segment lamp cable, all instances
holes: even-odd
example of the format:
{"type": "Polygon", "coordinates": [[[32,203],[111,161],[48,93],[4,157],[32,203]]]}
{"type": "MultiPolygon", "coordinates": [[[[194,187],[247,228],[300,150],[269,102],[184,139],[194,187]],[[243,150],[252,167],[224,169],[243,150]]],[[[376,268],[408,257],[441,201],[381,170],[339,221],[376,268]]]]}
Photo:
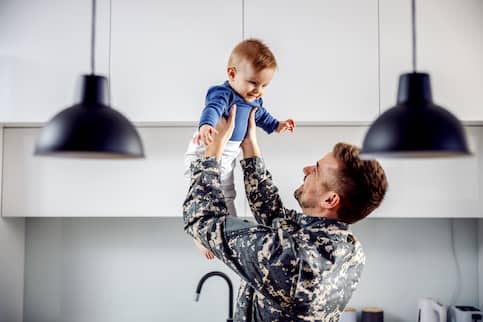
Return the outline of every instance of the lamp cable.
{"type": "Polygon", "coordinates": [[[413,72],[416,72],[416,58],[417,60],[416,53],[416,27],[416,5],[415,0],[412,0],[412,48],[413,68],[413,72]]]}
{"type": "Polygon", "coordinates": [[[246,16],[245,15],[246,5],[245,0],[242,0],[242,32],[242,40],[245,40],[246,36],[245,23],[246,16]]]}
{"type": "Polygon", "coordinates": [[[95,73],[95,39],[96,19],[96,0],[92,0],[92,13],[91,32],[91,74],[94,75],[95,73]]]}
{"type": "Polygon", "coordinates": [[[111,76],[111,59],[112,53],[111,55],[112,41],[112,0],[109,0],[109,17],[108,46],[108,105],[111,106],[111,90],[112,86],[111,85],[112,81],[111,76]]]}
{"type": "Polygon", "coordinates": [[[380,22],[380,1],[378,0],[377,3],[377,43],[378,63],[378,115],[382,114],[381,113],[381,40],[380,29],[381,31],[380,22]]]}

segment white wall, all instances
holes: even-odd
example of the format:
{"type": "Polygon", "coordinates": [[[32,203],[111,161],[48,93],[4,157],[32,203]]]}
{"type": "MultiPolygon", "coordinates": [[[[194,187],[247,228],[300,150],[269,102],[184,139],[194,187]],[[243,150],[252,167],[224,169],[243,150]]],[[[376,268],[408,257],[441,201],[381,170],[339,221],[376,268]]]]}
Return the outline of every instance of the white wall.
{"type": "Polygon", "coordinates": [[[479,244],[478,248],[479,250],[479,254],[478,258],[479,258],[478,266],[479,276],[478,274],[479,296],[479,306],[483,311],[483,219],[479,219],[478,222],[478,240],[479,244]]]}
{"type": "MultiPolygon", "coordinates": [[[[225,321],[227,316],[227,291],[223,281],[214,277],[205,284],[199,303],[193,302],[194,291],[200,277],[208,271],[220,270],[229,274],[237,286],[237,277],[217,261],[205,261],[198,252],[189,237],[184,233],[181,219],[171,218],[28,218],[27,222],[25,288],[25,322],[76,322],[171,321],[175,322],[202,321],[225,321]]],[[[421,296],[433,297],[448,305],[457,281],[450,240],[451,219],[370,219],[352,228],[362,242],[367,256],[367,262],[360,284],[349,305],[359,309],[368,306],[379,306],[385,310],[386,322],[415,321],[417,300],[421,296]]],[[[462,274],[462,289],[456,300],[457,304],[478,305],[478,285],[474,282],[478,275],[478,241],[476,219],[457,219],[455,223],[455,243],[462,274]]]]}
{"type": "MultiPolygon", "coordinates": [[[[0,322],[19,322],[23,321],[23,299],[24,277],[24,249],[25,227],[25,219],[21,218],[4,218],[0,216],[0,322]]],[[[0,183],[2,182],[3,148],[3,130],[0,124],[0,183]]],[[[1,194],[2,184],[0,184],[0,196],[1,194]]]]}
{"type": "Polygon", "coordinates": [[[238,283],[235,276],[217,261],[207,261],[196,251],[193,243],[183,231],[181,219],[140,218],[78,218],[74,218],[27,219],[27,241],[25,283],[25,321],[39,322],[130,321],[224,321],[228,315],[227,288],[221,279],[214,277],[205,283],[199,304],[193,301],[197,282],[207,271],[218,270],[229,273],[237,289],[238,283]]]}
{"type": "Polygon", "coordinates": [[[23,301],[24,279],[24,236],[25,220],[20,218],[6,218],[0,217],[0,322],[19,322],[23,321],[23,301]]]}

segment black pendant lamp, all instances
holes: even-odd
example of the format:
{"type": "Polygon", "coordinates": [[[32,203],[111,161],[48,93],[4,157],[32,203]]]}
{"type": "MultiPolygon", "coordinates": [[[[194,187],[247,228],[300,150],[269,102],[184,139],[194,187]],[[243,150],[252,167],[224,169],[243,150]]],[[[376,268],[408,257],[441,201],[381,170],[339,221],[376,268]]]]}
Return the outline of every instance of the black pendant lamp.
{"type": "Polygon", "coordinates": [[[108,78],[94,74],[95,56],[95,35],[96,1],[92,0],[92,6],[91,63],[91,75],[81,75],[80,80],[81,84],[80,89],[79,102],[55,115],[43,128],[36,144],[35,155],[40,155],[82,158],[124,159],[129,158],[144,158],[144,151],[142,141],[136,129],[127,118],[109,106],[109,93],[108,78]]]}
{"type": "Polygon", "coordinates": [[[433,103],[432,98],[429,74],[416,72],[416,61],[415,0],[412,0],[412,27],[413,49],[413,72],[400,75],[397,101],[397,105],[382,113],[372,124],[368,130],[364,139],[361,154],[365,157],[393,157],[416,158],[449,157],[470,155],[463,127],[459,120],[451,113],[445,109],[433,103]]]}

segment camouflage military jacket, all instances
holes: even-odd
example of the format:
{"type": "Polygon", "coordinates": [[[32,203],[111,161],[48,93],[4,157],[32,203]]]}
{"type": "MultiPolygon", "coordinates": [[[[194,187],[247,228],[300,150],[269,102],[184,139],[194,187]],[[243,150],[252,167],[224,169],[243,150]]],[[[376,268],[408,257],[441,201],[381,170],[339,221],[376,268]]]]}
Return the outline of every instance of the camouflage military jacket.
{"type": "Polygon", "coordinates": [[[245,187],[250,206],[257,223],[229,216],[220,186],[220,164],[213,156],[192,162],[192,178],[188,194],[183,206],[185,229],[189,234],[198,240],[239,275],[241,280],[234,321],[265,321],[270,322],[311,321],[338,322],[341,313],[348,302],[359,280],[365,259],[360,242],[354,237],[347,224],[333,219],[312,217],[284,208],[280,199],[277,188],[273,185],[270,173],[266,170],[261,157],[249,158],[241,161],[244,174],[245,187]]]}

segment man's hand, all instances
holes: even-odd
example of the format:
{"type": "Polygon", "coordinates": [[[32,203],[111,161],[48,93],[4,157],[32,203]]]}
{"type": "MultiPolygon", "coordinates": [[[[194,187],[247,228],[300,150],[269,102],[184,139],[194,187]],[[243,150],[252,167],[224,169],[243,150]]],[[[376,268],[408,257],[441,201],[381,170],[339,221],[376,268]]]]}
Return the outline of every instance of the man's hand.
{"type": "Polygon", "coordinates": [[[215,128],[217,134],[213,136],[212,140],[207,146],[204,155],[205,157],[216,156],[217,158],[221,158],[224,148],[227,142],[231,136],[233,132],[235,122],[236,110],[236,105],[233,105],[230,111],[228,121],[221,117],[215,128]]]}
{"type": "Polygon", "coordinates": [[[217,134],[219,134],[218,133],[215,128],[208,124],[204,124],[200,127],[199,132],[197,136],[193,138],[193,143],[200,145],[201,142],[205,145],[206,145],[210,144],[213,140],[213,136],[217,134]]]}
{"type": "Polygon", "coordinates": [[[261,156],[261,153],[258,144],[256,136],[256,127],[255,116],[256,108],[250,112],[248,126],[247,133],[244,139],[241,144],[242,149],[244,158],[248,158],[257,156],[261,156]]]}

